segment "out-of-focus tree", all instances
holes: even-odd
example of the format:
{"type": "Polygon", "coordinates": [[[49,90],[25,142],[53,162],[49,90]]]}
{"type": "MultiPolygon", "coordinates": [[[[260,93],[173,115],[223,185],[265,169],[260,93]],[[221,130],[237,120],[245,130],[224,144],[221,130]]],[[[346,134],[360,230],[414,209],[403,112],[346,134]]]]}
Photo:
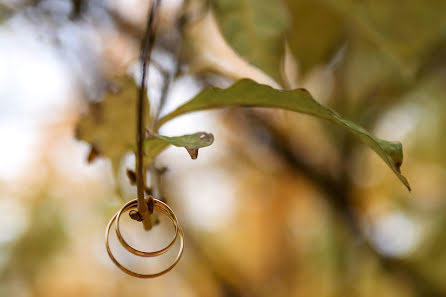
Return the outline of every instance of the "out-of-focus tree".
{"type": "MultiPolygon", "coordinates": [[[[155,43],[148,68],[148,81],[144,167],[148,182],[145,191],[173,205],[185,229],[187,250],[180,264],[166,276],[145,284],[118,273],[105,256],[101,234],[107,219],[124,201],[135,197],[135,171],[131,152],[135,151],[136,105],[141,68],[137,62],[151,1],[0,1],[0,48],[6,32],[31,25],[44,47],[69,73],[71,104],[53,124],[45,126],[35,163],[28,166],[27,184],[35,191],[11,190],[7,182],[0,184],[5,196],[15,197],[26,211],[20,214],[24,227],[11,239],[0,241],[0,295],[31,296],[157,296],[161,295],[204,296],[446,296],[446,250],[445,231],[446,162],[443,129],[445,125],[446,65],[446,2],[413,0],[402,3],[389,1],[275,0],[209,0],[161,1],[155,35],[155,43]],[[400,170],[403,161],[401,141],[404,145],[404,165],[412,190],[400,170]]],[[[135,221],[124,221],[127,231],[137,245],[163,242],[168,224],[160,216],[161,223],[146,234],[135,221]]],[[[123,261],[138,269],[147,263],[119,254],[123,261]]],[[[42,81],[44,89],[52,86],[52,82],[42,81]]],[[[25,73],[29,65],[18,65],[25,73]]],[[[5,209],[17,207],[5,202],[5,209]]]]}

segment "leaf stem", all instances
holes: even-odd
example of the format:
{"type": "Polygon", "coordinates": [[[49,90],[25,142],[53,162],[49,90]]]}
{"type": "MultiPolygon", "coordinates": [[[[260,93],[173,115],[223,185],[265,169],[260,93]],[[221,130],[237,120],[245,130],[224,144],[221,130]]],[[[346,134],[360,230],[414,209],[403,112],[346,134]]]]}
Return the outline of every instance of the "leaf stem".
{"type": "Polygon", "coordinates": [[[152,226],[150,215],[153,211],[153,200],[146,201],[144,197],[145,184],[143,160],[143,145],[146,125],[144,121],[144,113],[147,113],[145,98],[146,88],[147,62],[149,61],[155,38],[155,33],[154,20],[160,4],[161,0],[155,0],[151,6],[147,22],[145,34],[142,42],[140,56],[140,61],[142,68],[141,82],[138,95],[137,114],[137,131],[136,135],[137,141],[136,164],[137,186],[138,211],[142,219],[143,225],[145,230],[150,230],[152,226]]]}

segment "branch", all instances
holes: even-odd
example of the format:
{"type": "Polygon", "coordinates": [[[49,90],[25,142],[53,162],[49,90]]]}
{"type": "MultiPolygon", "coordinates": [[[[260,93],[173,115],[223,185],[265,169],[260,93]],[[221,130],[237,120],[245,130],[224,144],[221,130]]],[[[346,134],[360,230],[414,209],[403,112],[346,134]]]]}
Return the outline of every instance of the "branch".
{"type": "Polygon", "coordinates": [[[147,112],[145,107],[147,103],[145,99],[146,89],[147,63],[149,61],[155,38],[154,20],[160,4],[161,0],[156,0],[151,6],[149,15],[147,21],[146,31],[142,43],[140,56],[140,60],[142,67],[141,83],[138,95],[137,114],[137,143],[136,164],[137,186],[138,211],[143,223],[144,229],[149,230],[153,227],[150,219],[150,215],[153,211],[153,198],[146,202],[144,197],[145,185],[145,178],[143,162],[143,146],[145,131],[144,114],[147,112]]]}

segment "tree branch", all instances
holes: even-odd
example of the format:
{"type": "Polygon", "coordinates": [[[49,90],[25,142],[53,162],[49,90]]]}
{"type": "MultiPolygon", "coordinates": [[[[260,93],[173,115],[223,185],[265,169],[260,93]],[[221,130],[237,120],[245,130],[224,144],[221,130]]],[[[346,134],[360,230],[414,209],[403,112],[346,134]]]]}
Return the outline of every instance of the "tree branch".
{"type": "Polygon", "coordinates": [[[161,0],[155,0],[150,9],[144,38],[143,39],[141,48],[140,61],[142,68],[141,82],[138,95],[137,114],[137,131],[136,135],[137,141],[136,166],[137,186],[138,212],[142,219],[143,225],[145,230],[150,230],[152,226],[150,215],[153,211],[153,199],[146,201],[144,197],[145,185],[145,178],[143,162],[143,144],[145,136],[145,131],[146,127],[144,121],[144,116],[147,112],[146,107],[147,103],[145,98],[146,90],[147,63],[150,59],[151,53],[155,38],[155,31],[154,22],[161,0]]]}

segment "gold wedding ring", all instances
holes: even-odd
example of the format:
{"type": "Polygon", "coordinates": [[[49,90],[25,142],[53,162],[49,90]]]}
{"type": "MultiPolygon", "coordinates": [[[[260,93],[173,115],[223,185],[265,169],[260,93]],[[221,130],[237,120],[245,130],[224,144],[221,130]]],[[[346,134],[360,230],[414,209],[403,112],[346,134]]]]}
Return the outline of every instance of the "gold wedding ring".
{"type": "Polygon", "coordinates": [[[174,238],[168,246],[158,251],[152,252],[145,252],[137,250],[127,244],[120,234],[119,227],[119,219],[123,212],[132,210],[137,208],[137,200],[135,199],[126,204],[112,217],[107,226],[105,236],[105,243],[108,255],[116,266],[122,271],[132,276],[145,279],[158,277],[172,270],[179,261],[183,253],[184,247],[184,235],[181,227],[174,213],[168,205],[154,198],[155,207],[167,216],[174,224],[176,232],[174,238]],[[160,255],[164,253],[172,247],[178,236],[178,233],[180,236],[180,247],[177,256],[172,264],[165,269],[157,273],[147,274],[137,273],[126,268],[118,262],[112,253],[109,244],[109,234],[112,226],[115,221],[116,221],[115,229],[120,243],[129,251],[137,256],[146,257],[151,257],[160,255]]]}
{"type": "Polygon", "coordinates": [[[138,250],[129,245],[124,239],[120,231],[120,220],[122,213],[132,210],[137,208],[137,200],[130,201],[121,208],[117,214],[115,221],[115,226],[116,232],[118,239],[123,246],[129,251],[134,254],[143,257],[153,257],[161,255],[168,251],[172,247],[175,242],[178,235],[178,223],[177,219],[175,215],[169,206],[163,202],[159,200],[154,199],[154,209],[158,209],[162,212],[166,214],[172,221],[175,227],[175,234],[173,238],[169,244],[164,248],[160,250],[151,252],[147,252],[138,250]]]}

